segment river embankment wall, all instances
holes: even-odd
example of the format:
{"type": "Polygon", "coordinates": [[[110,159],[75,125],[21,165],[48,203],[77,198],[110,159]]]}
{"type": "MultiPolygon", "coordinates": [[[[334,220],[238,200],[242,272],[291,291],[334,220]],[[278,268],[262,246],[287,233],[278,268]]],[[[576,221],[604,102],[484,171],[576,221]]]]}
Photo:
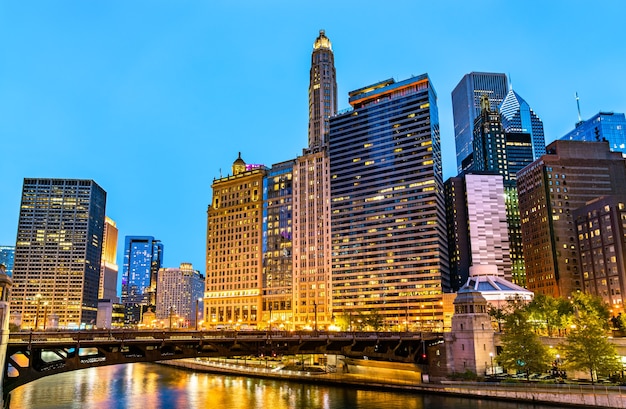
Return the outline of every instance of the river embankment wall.
{"type": "Polygon", "coordinates": [[[436,383],[419,383],[413,374],[399,375],[396,370],[393,377],[389,377],[389,371],[380,372],[382,376],[374,375],[369,368],[366,372],[348,368],[332,373],[302,370],[287,370],[278,366],[272,367],[266,362],[247,362],[243,364],[237,362],[182,359],[158,362],[163,364],[195,371],[252,377],[266,378],[337,386],[364,387],[371,389],[401,391],[419,393],[444,394],[481,399],[547,404],[557,407],[586,408],[605,408],[626,409],[626,388],[615,386],[559,384],[523,383],[516,384],[481,382],[440,381],[436,383]]]}

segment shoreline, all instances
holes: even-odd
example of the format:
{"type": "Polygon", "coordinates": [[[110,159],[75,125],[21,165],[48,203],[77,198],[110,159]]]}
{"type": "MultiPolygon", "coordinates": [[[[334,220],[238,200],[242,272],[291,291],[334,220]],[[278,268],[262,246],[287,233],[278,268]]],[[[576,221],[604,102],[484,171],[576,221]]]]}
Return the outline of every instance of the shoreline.
{"type": "Polygon", "coordinates": [[[485,382],[442,381],[435,383],[416,383],[412,380],[405,380],[397,378],[383,378],[347,373],[332,373],[313,371],[296,371],[279,368],[270,368],[268,362],[249,365],[244,361],[244,366],[238,363],[188,359],[158,361],[159,364],[195,371],[228,375],[281,380],[335,386],[343,386],[409,393],[425,393],[477,399],[484,399],[533,404],[533,403],[558,407],[609,409],[607,408],[626,409],[626,388],[617,386],[580,385],[566,384],[501,384],[485,382]]]}

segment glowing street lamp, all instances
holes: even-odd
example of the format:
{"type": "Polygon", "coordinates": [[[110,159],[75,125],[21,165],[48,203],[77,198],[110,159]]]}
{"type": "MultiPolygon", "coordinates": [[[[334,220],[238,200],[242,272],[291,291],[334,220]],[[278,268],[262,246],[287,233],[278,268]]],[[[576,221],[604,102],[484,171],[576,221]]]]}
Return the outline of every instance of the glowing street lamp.
{"type": "Polygon", "coordinates": [[[40,293],[37,293],[35,297],[37,301],[36,315],[35,320],[34,329],[37,330],[38,328],[39,317],[39,313],[41,301],[41,297],[42,297],[40,293]]]}

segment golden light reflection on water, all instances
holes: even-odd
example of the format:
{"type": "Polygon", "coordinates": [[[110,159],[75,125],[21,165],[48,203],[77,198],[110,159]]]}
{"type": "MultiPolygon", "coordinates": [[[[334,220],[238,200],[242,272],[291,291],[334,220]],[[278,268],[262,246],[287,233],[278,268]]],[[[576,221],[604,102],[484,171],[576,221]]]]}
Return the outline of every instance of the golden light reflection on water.
{"type": "Polygon", "coordinates": [[[74,408],[87,409],[171,409],[175,408],[196,409],[291,409],[295,408],[336,409],[352,408],[365,409],[438,409],[443,408],[466,409],[542,409],[538,406],[444,397],[431,395],[409,394],[292,383],[275,380],[235,377],[185,371],[155,364],[129,364],[87,369],[50,376],[20,387],[12,392],[11,408],[27,409],[31,408],[42,409],[74,408]]]}

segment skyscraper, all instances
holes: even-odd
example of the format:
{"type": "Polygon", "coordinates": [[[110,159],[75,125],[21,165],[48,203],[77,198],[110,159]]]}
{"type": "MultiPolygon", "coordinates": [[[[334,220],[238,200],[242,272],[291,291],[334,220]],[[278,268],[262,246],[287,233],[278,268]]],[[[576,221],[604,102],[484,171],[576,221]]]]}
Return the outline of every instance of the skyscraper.
{"type": "Polygon", "coordinates": [[[92,180],[60,179],[25,179],[23,186],[15,254],[11,307],[13,320],[23,328],[67,328],[74,329],[94,325],[97,313],[98,293],[105,218],[106,192],[92,180]]]}
{"type": "Polygon", "coordinates": [[[492,110],[496,110],[500,106],[508,91],[506,74],[471,72],[463,77],[452,92],[452,101],[457,161],[457,172],[471,169],[473,158],[473,126],[475,118],[480,114],[481,107],[480,102],[481,96],[487,95],[492,110]]]}
{"type": "Polygon", "coordinates": [[[0,264],[4,265],[6,270],[5,273],[10,277],[12,276],[14,261],[15,250],[15,246],[0,246],[0,264]]]}
{"type": "Polygon", "coordinates": [[[311,60],[309,91],[309,148],[316,147],[325,144],[329,126],[329,119],[337,110],[337,93],[336,74],[334,64],[334,55],[332,49],[332,44],[326,35],[324,30],[320,30],[319,35],[314,42],[311,60]]]}
{"type": "Polygon", "coordinates": [[[548,145],[546,154],[519,172],[517,181],[527,283],[527,288],[533,292],[565,297],[583,288],[577,240],[578,233],[574,221],[573,212],[588,202],[601,196],[620,195],[626,194],[626,171],[625,162],[620,153],[610,152],[608,142],[586,142],[557,140],[548,145]]]}
{"type": "Polygon", "coordinates": [[[115,221],[106,216],[103,243],[103,251],[101,263],[101,267],[99,289],[98,295],[99,299],[107,299],[115,302],[119,302],[119,298],[117,293],[118,267],[116,262],[117,254],[117,250],[118,230],[115,221]]]}
{"type": "Polygon", "coordinates": [[[260,312],[262,308],[263,240],[263,181],[268,169],[261,165],[246,165],[240,154],[232,166],[232,174],[213,181],[212,188],[213,192],[212,200],[207,212],[207,246],[206,289],[204,302],[206,326],[231,326],[244,325],[252,327],[268,326],[268,322],[263,322],[260,312]]]}
{"type": "Polygon", "coordinates": [[[295,161],[291,160],[273,165],[264,180],[263,197],[264,202],[263,215],[263,283],[262,288],[264,321],[270,323],[271,327],[293,329],[293,291],[292,244],[293,232],[292,228],[293,196],[293,169],[295,161]]]}
{"type": "Polygon", "coordinates": [[[626,118],[624,113],[600,112],[591,118],[585,121],[581,121],[577,123],[575,128],[560,139],[564,140],[585,141],[595,142],[607,141],[611,150],[626,154],[626,118]]]}
{"type": "MultiPolygon", "coordinates": [[[[502,106],[506,104],[510,120],[506,120],[503,114],[491,108],[487,95],[481,96],[481,112],[474,122],[473,136],[474,156],[473,167],[476,171],[495,172],[502,175],[504,184],[504,194],[507,213],[512,274],[508,279],[521,286],[525,286],[525,268],[520,223],[517,189],[516,184],[517,172],[533,161],[533,138],[531,134],[523,131],[520,118],[525,118],[530,111],[518,108],[528,106],[524,101],[520,106],[518,96],[511,90],[502,106]],[[504,128],[503,123],[507,124],[508,133],[504,128]],[[522,116],[520,112],[527,112],[522,116]]],[[[543,143],[543,130],[540,120],[535,116],[538,122],[533,125],[537,134],[541,135],[541,143],[543,143]]],[[[546,151],[542,144],[541,151],[546,151]]]]}
{"type": "MultiPolygon", "coordinates": [[[[204,276],[198,271],[193,269],[192,263],[181,263],[179,268],[161,268],[158,273],[157,295],[156,308],[156,319],[162,321],[164,326],[172,328],[176,327],[179,328],[183,327],[188,328],[195,327],[196,323],[196,318],[201,314],[196,309],[198,299],[204,296],[204,276]]],[[[151,326],[151,323],[144,322],[145,325],[151,326]]]]}
{"type": "Polygon", "coordinates": [[[470,276],[497,276],[511,281],[511,263],[507,217],[504,195],[504,188],[503,177],[496,173],[481,173],[474,172],[465,174],[461,177],[451,178],[446,181],[446,193],[449,234],[450,270],[453,288],[456,292],[465,284],[470,276]]]}
{"type": "Polygon", "coordinates": [[[357,325],[356,317],[361,313],[370,317],[370,326],[401,329],[432,328],[442,317],[441,303],[443,291],[450,291],[448,271],[439,127],[436,94],[428,76],[424,74],[399,82],[390,79],[350,92],[348,100],[354,109],[331,118],[329,140],[331,190],[333,311],[335,316],[350,320],[350,326],[357,325]]]}
{"type": "Polygon", "coordinates": [[[449,235],[448,244],[450,254],[455,250],[460,254],[456,257],[450,257],[450,272],[453,279],[453,287],[457,292],[470,276],[496,276],[511,280],[511,259],[509,245],[509,237],[504,196],[504,185],[502,176],[496,173],[480,173],[472,172],[456,178],[451,178],[446,181],[448,219],[448,226],[455,226],[455,230],[449,235]],[[459,243],[456,248],[454,243],[459,243]]]}
{"type": "Polygon", "coordinates": [[[530,107],[527,102],[516,93],[511,87],[499,108],[501,115],[503,128],[506,133],[511,134],[529,134],[531,139],[532,151],[532,160],[538,159],[541,155],[545,154],[545,141],[543,125],[542,121],[530,107]]]}
{"type": "Polygon", "coordinates": [[[330,191],[328,147],[327,140],[329,118],[335,114],[337,109],[337,91],[334,58],[330,41],[322,29],[314,44],[311,61],[309,92],[309,147],[303,150],[303,155],[297,158],[293,170],[293,311],[295,328],[327,326],[332,323],[330,245],[330,191]]]}
{"type": "Polygon", "coordinates": [[[143,313],[151,308],[155,308],[156,302],[157,280],[158,271],[163,266],[163,253],[164,247],[162,243],[151,236],[125,236],[124,259],[122,283],[122,302],[126,309],[126,324],[137,324],[141,322],[143,313]]]}

